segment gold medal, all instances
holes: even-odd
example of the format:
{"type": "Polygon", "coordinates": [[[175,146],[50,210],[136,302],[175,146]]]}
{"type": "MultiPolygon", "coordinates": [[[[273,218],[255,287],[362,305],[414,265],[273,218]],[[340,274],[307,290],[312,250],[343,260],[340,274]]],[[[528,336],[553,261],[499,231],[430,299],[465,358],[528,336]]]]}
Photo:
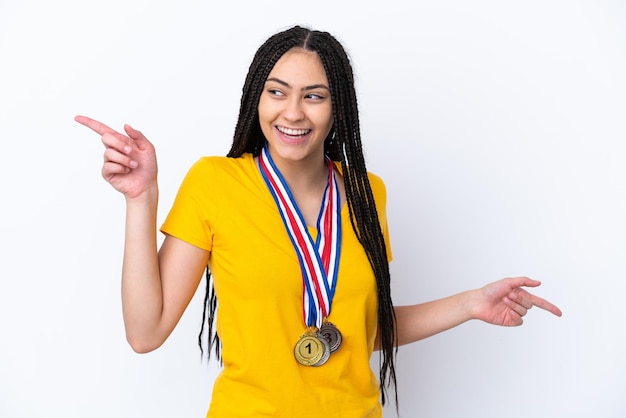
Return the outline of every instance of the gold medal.
{"type": "Polygon", "coordinates": [[[342,335],[341,333],[334,324],[325,321],[322,325],[319,331],[319,335],[320,333],[328,343],[330,348],[330,352],[333,353],[337,351],[340,347],[342,343],[342,335]]]}
{"type": "Polygon", "coordinates": [[[309,331],[302,335],[296,344],[294,350],[294,354],[297,361],[301,364],[307,366],[313,366],[320,362],[324,357],[327,347],[329,351],[327,341],[324,345],[324,338],[319,338],[317,333],[309,331]]]}

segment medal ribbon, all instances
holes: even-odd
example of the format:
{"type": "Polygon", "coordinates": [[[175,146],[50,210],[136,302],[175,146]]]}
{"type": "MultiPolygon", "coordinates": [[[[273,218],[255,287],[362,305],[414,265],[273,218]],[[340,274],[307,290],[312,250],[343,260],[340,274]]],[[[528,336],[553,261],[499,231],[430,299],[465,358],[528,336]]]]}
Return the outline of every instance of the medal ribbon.
{"type": "Polygon", "coordinates": [[[261,173],[276,203],[287,232],[296,251],[301,269],[303,282],[303,316],[305,324],[309,327],[315,326],[319,329],[324,318],[329,316],[336,287],[341,243],[341,223],[338,190],[332,163],[327,157],[326,162],[329,168],[329,176],[316,226],[318,232],[315,241],[311,236],[301,213],[285,180],[275,165],[265,145],[259,157],[259,164],[261,173]]]}

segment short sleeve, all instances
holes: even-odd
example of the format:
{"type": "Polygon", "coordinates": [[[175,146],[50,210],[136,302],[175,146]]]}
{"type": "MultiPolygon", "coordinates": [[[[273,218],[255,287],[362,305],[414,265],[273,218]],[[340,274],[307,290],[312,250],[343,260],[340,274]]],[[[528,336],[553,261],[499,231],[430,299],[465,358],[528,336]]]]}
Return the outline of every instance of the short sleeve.
{"type": "Polygon", "coordinates": [[[210,183],[212,166],[209,158],[200,158],[190,169],[183,180],[170,210],[160,229],[163,233],[173,236],[197,247],[210,251],[212,247],[213,236],[211,221],[214,217],[215,206],[211,204],[212,194],[210,188],[210,183]]]}

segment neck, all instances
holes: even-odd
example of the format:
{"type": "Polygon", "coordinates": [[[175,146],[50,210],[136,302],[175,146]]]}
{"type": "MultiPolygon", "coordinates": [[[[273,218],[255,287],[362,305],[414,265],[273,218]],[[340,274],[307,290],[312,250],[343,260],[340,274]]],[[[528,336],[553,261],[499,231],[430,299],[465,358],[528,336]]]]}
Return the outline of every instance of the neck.
{"type": "Polygon", "coordinates": [[[324,157],[320,158],[309,158],[299,161],[294,161],[284,160],[272,157],[273,161],[290,188],[292,192],[316,191],[321,187],[325,188],[328,180],[328,169],[324,157]]]}

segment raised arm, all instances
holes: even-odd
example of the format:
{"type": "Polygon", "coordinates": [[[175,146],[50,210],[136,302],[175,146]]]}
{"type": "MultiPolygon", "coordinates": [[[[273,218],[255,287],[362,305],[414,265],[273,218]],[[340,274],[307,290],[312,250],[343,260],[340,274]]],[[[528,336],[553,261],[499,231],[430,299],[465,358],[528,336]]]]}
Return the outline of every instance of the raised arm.
{"type": "Polygon", "coordinates": [[[562,316],[560,309],[551,303],[539,297],[528,292],[524,287],[538,287],[541,282],[525,277],[503,279],[489,284],[479,289],[466,291],[449,297],[415,305],[395,307],[395,311],[397,323],[397,342],[399,346],[423,339],[452,328],[472,319],[478,319],[491,324],[503,326],[520,326],[523,322],[522,318],[534,305],[557,316],[562,316]]]}
{"type": "Polygon", "coordinates": [[[196,290],[209,256],[207,251],[170,236],[165,237],[161,249],[157,251],[157,230],[156,221],[158,201],[157,167],[156,154],[153,146],[143,134],[128,125],[124,126],[125,135],[99,122],[84,116],[76,116],[75,120],[99,134],[105,147],[102,177],[125,196],[126,204],[125,241],[122,274],[122,306],[127,339],[133,350],[143,353],[156,349],[165,341],[177,323],[196,290]]]}

